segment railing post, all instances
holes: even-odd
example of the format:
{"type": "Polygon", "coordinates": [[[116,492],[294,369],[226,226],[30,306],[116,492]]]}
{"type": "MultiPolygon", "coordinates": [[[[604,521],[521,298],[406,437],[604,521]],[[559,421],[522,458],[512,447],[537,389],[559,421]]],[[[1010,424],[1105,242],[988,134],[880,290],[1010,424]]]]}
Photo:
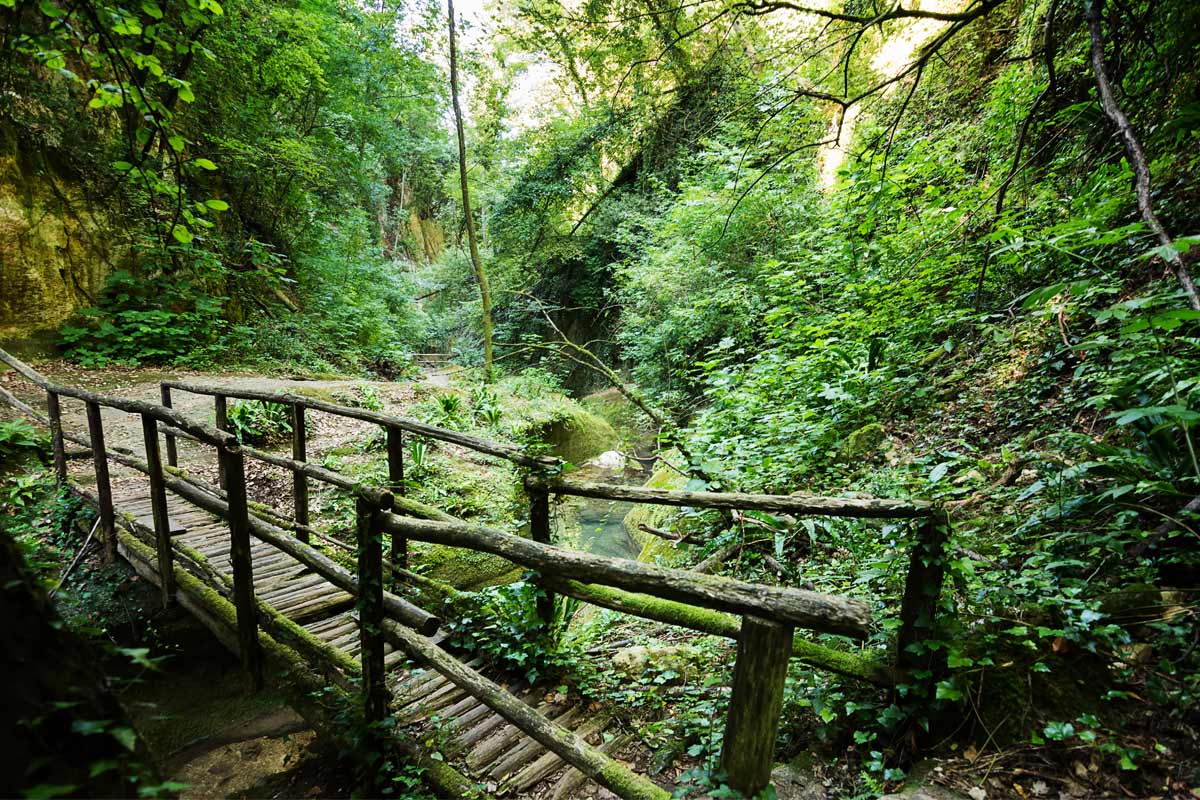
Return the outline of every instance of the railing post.
{"type": "MultiPolygon", "coordinates": [[[[178,467],[178,459],[176,439],[175,435],[170,433],[164,433],[166,456],[168,465],[172,467],[178,467]]],[[[168,385],[160,384],[160,392],[161,404],[165,407],[172,408],[172,402],[171,389],[168,385]]]]}
{"type": "MultiPolygon", "coordinates": [[[[549,495],[546,490],[539,488],[530,488],[528,492],[530,500],[530,534],[533,541],[545,544],[551,544],[551,536],[549,506],[549,495]]],[[[541,594],[537,603],[537,615],[547,629],[553,624],[554,602],[554,594],[544,587],[541,587],[541,594]]]]}
{"type": "MultiPolygon", "coordinates": [[[[309,542],[309,535],[306,529],[309,523],[309,505],[307,477],[299,472],[293,472],[294,519],[298,526],[306,526],[297,530],[297,537],[304,542],[309,542]]],[[[292,423],[293,435],[292,439],[293,459],[302,462],[306,461],[306,428],[305,409],[303,405],[297,402],[292,404],[292,423]]]]}
{"type": "Polygon", "coordinates": [[[364,714],[368,724],[382,721],[387,713],[388,696],[385,681],[384,666],[382,554],[381,531],[377,521],[377,510],[366,500],[359,497],[356,501],[356,513],[358,548],[358,569],[359,591],[358,603],[363,684],[364,714]]]}
{"type": "Polygon", "coordinates": [[[946,545],[949,533],[949,524],[945,513],[939,510],[917,525],[900,613],[901,626],[898,633],[896,648],[896,666],[901,674],[916,672],[929,674],[923,676],[929,684],[935,682],[940,671],[938,662],[944,651],[913,646],[935,635],[937,609],[944,579],[946,545]]]}
{"type": "Polygon", "coordinates": [[[60,489],[67,484],[67,469],[65,451],[65,447],[61,422],[61,408],[58,394],[52,391],[47,391],[47,413],[51,435],[53,459],[57,484],[60,489]]]}
{"type": "MultiPolygon", "coordinates": [[[[402,497],[404,493],[404,456],[403,449],[404,443],[403,430],[389,425],[386,429],[389,480],[390,488],[395,495],[402,497]]],[[[407,538],[393,532],[390,543],[390,561],[397,568],[408,569],[408,543],[407,538]]],[[[393,585],[397,582],[395,575],[393,575],[393,585]]]]}
{"type": "Polygon", "coordinates": [[[155,533],[161,591],[164,608],[172,603],[175,592],[175,583],[170,535],[170,526],[158,437],[158,421],[148,413],[141,416],[149,478],[153,521],[155,533]]]}
{"type": "Polygon", "coordinates": [[[261,688],[263,683],[262,660],[258,637],[257,614],[253,582],[253,568],[245,481],[244,456],[239,449],[229,450],[219,445],[217,454],[225,475],[231,547],[230,554],[233,573],[233,588],[240,656],[247,690],[253,692],[261,688]]]}
{"type": "Polygon", "coordinates": [[[101,538],[104,543],[104,563],[114,563],[116,555],[115,516],[113,506],[111,486],[100,405],[89,400],[86,404],[86,410],[99,504],[99,517],[101,538]]]}
{"type": "Polygon", "coordinates": [[[773,765],[785,684],[793,637],[793,627],[747,615],[742,618],[730,701],[721,757],[721,768],[726,774],[728,785],[748,797],[753,797],[769,785],[773,765]]]}
{"type": "MultiPolygon", "coordinates": [[[[221,431],[229,431],[227,411],[227,398],[223,395],[214,395],[215,425],[221,431]]],[[[226,489],[226,465],[224,460],[218,459],[218,484],[222,489],[226,489]]]]}

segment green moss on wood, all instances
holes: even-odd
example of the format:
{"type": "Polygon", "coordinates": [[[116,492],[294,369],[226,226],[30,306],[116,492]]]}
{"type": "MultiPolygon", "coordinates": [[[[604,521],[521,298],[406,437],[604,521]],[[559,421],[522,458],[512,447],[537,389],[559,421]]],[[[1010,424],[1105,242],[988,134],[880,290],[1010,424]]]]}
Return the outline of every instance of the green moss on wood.
{"type": "MultiPolygon", "coordinates": [[[[567,580],[563,581],[547,581],[547,585],[565,594],[569,594],[592,604],[634,615],[707,633],[737,639],[740,629],[740,620],[735,615],[701,608],[682,603],[597,585],[567,580]]],[[[808,665],[882,686],[891,686],[894,680],[890,669],[871,658],[838,650],[815,643],[798,634],[793,637],[792,657],[808,665]]]]}
{"type": "Polygon", "coordinates": [[[633,772],[626,767],[611,759],[606,757],[608,762],[602,770],[602,776],[599,782],[609,788],[624,800],[670,800],[671,794],[648,779],[633,772]]]}

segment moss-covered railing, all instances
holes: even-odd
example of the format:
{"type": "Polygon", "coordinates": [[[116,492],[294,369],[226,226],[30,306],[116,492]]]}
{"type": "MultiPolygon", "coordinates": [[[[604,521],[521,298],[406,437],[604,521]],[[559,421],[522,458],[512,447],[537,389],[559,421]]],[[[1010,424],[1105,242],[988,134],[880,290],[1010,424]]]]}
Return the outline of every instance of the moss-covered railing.
{"type": "MultiPolygon", "coordinates": [[[[554,591],[611,609],[738,640],[738,649],[721,763],[732,787],[752,796],[769,783],[788,661],[792,659],[884,687],[928,664],[917,663],[910,645],[929,634],[941,589],[946,523],[942,512],[920,501],[805,497],[663,490],[570,481],[552,477],[561,463],[511,444],[495,442],[401,417],[291,394],[169,381],[161,383],[161,406],[55,385],[1,349],[0,359],[47,392],[46,419],[0,388],[0,399],[49,425],[58,480],[67,483],[65,441],[81,444],[92,457],[97,481],[94,495],[109,558],[118,544],[108,473],[109,460],[149,475],[157,574],[166,603],[172,601],[180,575],[176,555],[194,571],[188,575],[232,602],[237,641],[250,687],[262,681],[262,628],[310,658],[346,672],[348,659],[330,652],[254,597],[249,542],[252,535],[284,551],[358,599],[364,708],[368,722],[384,718],[388,702],[383,659],[385,639],[438,671],[585,774],[623,797],[665,799],[668,794],[568,731],[543,718],[502,689],[430,643],[426,637],[439,626],[436,617],[384,589],[383,536],[390,535],[392,578],[407,576],[407,540],[411,539],[496,554],[534,570],[546,590],[538,611],[549,621],[554,591]],[[916,520],[918,533],[901,605],[895,664],[887,664],[816,643],[796,633],[796,628],[858,638],[865,637],[873,625],[867,605],[861,601],[788,587],[752,583],[567,550],[551,544],[549,498],[553,494],[702,508],[774,511],[791,514],[916,520]],[[525,484],[530,501],[530,539],[467,523],[404,498],[403,435],[430,437],[513,462],[532,471],[525,484]],[[307,461],[305,412],[317,411],[378,424],[386,430],[390,485],[372,488],[307,461]],[[358,574],[352,574],[307,544],[310,533],[307,497],[308,479],[323,481],[355,496],[358,533],[357,551],[358,574]],[[233,581],[207,567],[200,555],[171,542],[165,495],[167,490],[229,522],[233,581]],[[228,429],[227,398],[287,404],[292,415],[291,459],[240,445],[228,429]],[[254,508],[246,499],[244,461],[248,456],[291,470],[296,510],[289,521],[272,510],[254,508]],[[100,408],[104,406],[142,415],[146,460],[106,449],[100,408]],[[210,486],[179,471],[176,437],[185,436],[218,448],[219,486],[210,486]],[[217,427],[195,423],[171,408],[173,390],[213,396],[217,427]],[[63,433],[59,397],[77,398],[87,403],[88,440],[63,433]],[[165,435],[167,464],[161,464],[158,435],[165,435]]],[[[122,547],[145,561],[144,545],[129,540],[122,547]]]]}

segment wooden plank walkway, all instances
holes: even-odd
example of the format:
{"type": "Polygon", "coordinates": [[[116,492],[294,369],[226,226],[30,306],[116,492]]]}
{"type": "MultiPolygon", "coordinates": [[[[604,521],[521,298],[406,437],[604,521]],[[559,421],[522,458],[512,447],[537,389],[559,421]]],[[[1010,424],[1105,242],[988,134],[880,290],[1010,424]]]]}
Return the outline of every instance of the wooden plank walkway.
{"type": "MultiPolygon", "coordinates": [[[[385,664],[395,712],[405,731],[424,738],[436,729],[445,759],[459,770],[487,787],[489,795],[500,797],[535,797],[565,800],[588,788],[584,776],[476,699],[433,670],[407,668],[402,652],[385,645],[385,664]]],[[[321,640],[357,659],[361,653],[354,597],[313,572],[295,558],[260,540],[251,540],[255,595],[321,640]]],[[[608,732],[613,716],[565,702],[550,689],[517,681],[509,683],[508,690],[539,712],[606,751],[620,749],[629,738],[608,732]]],[[[168,492],[167,497],[173,540],[200,552],[221,573],[232,577],[228,523],[168,492]]],[[[146,485],[139,481],[125,481],[114,489],[114,508],[152,529],[151,503],[146,485]]],[[[440,633],[431,639],[439,644],[447,637],[440,633]]],[[[466,664],[474,670],[482,664],[478,660],[466,664]]],[[[500,684],[504,678],[491,675],[500,684]]]]}

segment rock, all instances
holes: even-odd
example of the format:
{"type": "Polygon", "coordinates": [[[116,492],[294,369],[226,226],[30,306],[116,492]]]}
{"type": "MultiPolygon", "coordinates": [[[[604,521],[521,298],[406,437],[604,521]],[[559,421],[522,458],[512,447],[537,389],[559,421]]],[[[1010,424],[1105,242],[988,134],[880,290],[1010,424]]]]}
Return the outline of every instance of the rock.
{"type": "Polygon", "coordinates": [[[797,764],[787,764],[776,767],[771,774],[771,780],[776,792],[777,800],[826,800],[830,795],[823,781],[810,771],[797,764]]]}
{"type": "Polygon", "coordinates": [[[592,466],[603,469],[617,471],[624,470],[627,462],[627,457],[619,451],[613,450],[609,450],[604,452],[587,462],[587,466],[592,466]]]}
{"type": "Polygon", "coordinates": [[[703,657],[698,649],[688,646],[663,646],[659,647],[633,646],[616,651],[612,657],[613,667],[634,679],[639,679],[649,670],[656,672],[673,671],[679,676],[667,683],[683,680],[686,676],[694,672],[695,663],[703,657]]]}
{"type": "MultiPolygon", "coordinates": [[[[679,516],[679,509],[673,507],[649,504],[637,504],[626,515],[623,522],[625,529],[633,540],[643,548],[637,560],[648,563],[661,563],[667,566],[674,566],[681,556],[681,552],[669,541],[641,530],[639,526],[643,524],[655,528],[670,528],[672,520],[679,516]]],[[[646,487],[664,489],[681,489],[687,484],[687,478],[664,464],[678,459],[678,454],[672,451],[663,455],[663,463],[645,483],[646,487]]]]}
{"type": "Polygon", "coordinates": [[[886,437],[883,426],[878,423],[870,423],[851,433],[841,444],[838,449],[838,461],[849,463],[869,459],[876,454],[886,437]]]}
{"type": "Polygon", "coordinates": [[[117,216],[117,209],[92,198],[77,177],[65,173],[33,149],[21,150],[11,136],[0,137],[0,287],[0,339],[6,348],[16,345],[22,355],[51,352],[58,328],[78,309],[93,304],[111,270],[131,267],[133,258],[126,222],[117,216]]]}
{"type": "Polygon", "coordinates": [[[552,454],[573,464],[583,464],[593,457],[612,449],[620,443],[618,434],[607,421],[572,403],[561,411],[552,419],[542,424],[530,432],[550,445],[552,454]]]}

